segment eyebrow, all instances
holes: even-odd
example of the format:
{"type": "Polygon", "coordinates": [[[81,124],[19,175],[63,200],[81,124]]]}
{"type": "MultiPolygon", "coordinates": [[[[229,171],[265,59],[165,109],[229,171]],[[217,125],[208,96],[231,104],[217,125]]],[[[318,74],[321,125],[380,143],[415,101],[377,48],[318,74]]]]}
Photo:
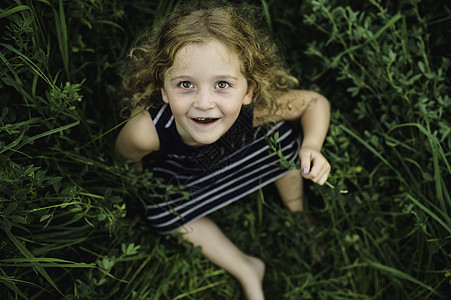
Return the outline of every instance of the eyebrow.
{"type": "MultiPolygon", "coordinates": [[[[238,78],[232,75],[218,75],[213,77],[214,78],[218,80],[221,79],[231,79],[237,81],[238,81],[238,78]]],[[[177,81],[183,79],[191,79],[192,77],[188,75],[178,75],[170,79],[170,81],[177,81]]]]}

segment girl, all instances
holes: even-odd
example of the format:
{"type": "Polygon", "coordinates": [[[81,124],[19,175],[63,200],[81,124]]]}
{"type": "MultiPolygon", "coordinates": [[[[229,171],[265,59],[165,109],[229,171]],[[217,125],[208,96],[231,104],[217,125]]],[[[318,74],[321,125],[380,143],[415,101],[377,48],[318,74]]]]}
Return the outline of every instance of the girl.
{"type": "Polygon", "coordinates": [[[116,140],[116,150],[125,160],[143,163],[143,168],[149,168],[164,185],[185,186],[190,197],[172,193],[162,193],[151,195],[152,204],[148,206],[147,218],[159,233],[181,233],[186,241],[201,247],[203,255],[235,276],[241,284],[247,299],[264,299],[262,284],[265,266],[260,259],[246,254],[237,248],[206,215],[274,181],[284,203],[293,213],[303,210],[303,177],[324,185],[330,170],[330,165],[320,152],[329,125],[329,103],[323,96],[311,91],[287,89],[288,84],[294,80],[280,69],[275,45],[252,27],[243,16],[249,14],[244,8],[222,7],[186,10],[185,5],[162,22],[150,35],[141,39],[141,43],[133,48],[123,84],[130,95],[123,100],[132,118],[123,127],[116,140]],[[265,139],[277,133],[282,154],[289,160],[295,162],[301,161],[301,171],[280,168],[280,157],[271,151],[265,139]],[[302,144],[287,120],[300,120],[304,132],[302,144]]]}

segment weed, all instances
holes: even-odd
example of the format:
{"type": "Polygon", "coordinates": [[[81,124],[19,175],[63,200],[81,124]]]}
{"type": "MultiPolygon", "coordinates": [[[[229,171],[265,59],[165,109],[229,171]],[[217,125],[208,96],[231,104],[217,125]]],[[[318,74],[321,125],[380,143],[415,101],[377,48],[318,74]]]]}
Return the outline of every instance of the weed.
{"type": "MultiPolygon", "coordinates": [[[[451,169],[449,160],[451,145],[449,114],[451,105],[449,41],[445,38],[451,27],[449,8],[437,1],[340,1],[254,0],[261,7],[268,25],[283,46],[288,69],[299,79],[303,87],[320,91],[329,98],[332,105],[332,120],[324,151],[332,166],[328,187],[308,186],[308,211],[318,218],[320,232],[326,243],[327,254],[322,264],[315,263],[308,254],[307,241],[295,219],[281,206],[273,187],[269,186],[211,215],[229,237],[245,251],[261,257],[268,264],[264,285],[267,299],[444,299],[450,284],[450,244],[451,222],[449,217],[451,169]]],[[[173,8],[177,1],[7,0],[0,9],[0,24],[3,33],[0,39],[0,298],[111,299],[238,299],[242,297],[239,285],[232,277],[203,258],[197,248],[185,247],[184,242],[174,237],[154,235],[143,219],[143,208],[148,202],[147,193],[159,188],[158,179],[149,171],[141,173],[117,160],[113,150],[114,138],[121,123],[115,105],[120,79],[117,72],[131,42],[143,28],[173,8]]]]}

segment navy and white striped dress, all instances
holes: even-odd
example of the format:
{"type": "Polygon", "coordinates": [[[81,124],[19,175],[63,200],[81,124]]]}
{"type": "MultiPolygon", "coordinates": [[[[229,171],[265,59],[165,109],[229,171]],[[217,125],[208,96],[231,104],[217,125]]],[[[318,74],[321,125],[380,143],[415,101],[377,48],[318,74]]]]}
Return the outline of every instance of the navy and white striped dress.
{"type": "Polygon", "coordinates": [[[214,143],[206,146],[189,146],[184,144],[176,129],[174,118],[168,104],[163,107],[149,110],[158,133],[160,141],[160,149],[151,153],[143,158],[144,167],[149,168],[164,186],[184,186],[184,191],[189,193],[168,193],[166,189],[150,194],[150,203],[147,208],[147,218],[158,233],[164,234],[169,233],[197,218],[204,216],[245,196],[285,175],[289,170],[281,168],[279,157],[269,148],[265,136],[271,136],[276,132],[280,133],[278,140],[286,160],[297,162],[300,145],[299,137],[288,122],[281,122],[271,126],[265,125],[257,127],[252,127],[253,116],[251,108],[243,107],[237,120],[227,133],[214,143]]]}

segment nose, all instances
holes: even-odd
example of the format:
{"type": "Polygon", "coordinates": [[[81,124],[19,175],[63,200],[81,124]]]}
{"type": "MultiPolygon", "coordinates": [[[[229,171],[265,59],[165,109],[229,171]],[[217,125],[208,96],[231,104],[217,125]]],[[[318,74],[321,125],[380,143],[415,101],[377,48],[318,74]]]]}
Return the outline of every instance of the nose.
{"type": "Polygon", "coordinates": [[[203,110],[208,110],[214,108],[215,104],[214,97],[208,90],[202,89],[197,94],[193,103],[193,105],[196,109],[203,110]]]}

